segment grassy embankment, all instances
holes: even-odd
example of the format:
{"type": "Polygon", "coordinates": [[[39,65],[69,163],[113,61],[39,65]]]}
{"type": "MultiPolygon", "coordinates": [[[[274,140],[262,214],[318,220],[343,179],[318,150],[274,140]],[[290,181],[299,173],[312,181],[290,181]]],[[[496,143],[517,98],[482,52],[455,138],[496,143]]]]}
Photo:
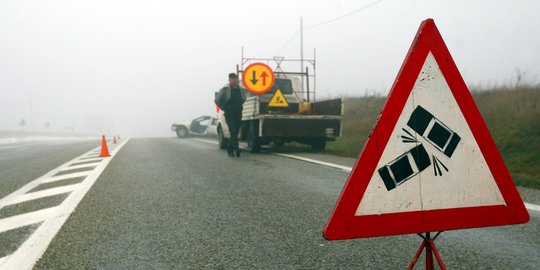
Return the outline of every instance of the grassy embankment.
{"type": "MultiPolygon", "coordinates": [[[[517,185],[540,189],[540,86],[533,87],[522,87],[514,89],[503,88],[487,91],[473,91],[472,95],[513,178],[517,185]]],[[[327,152],[346,157],[357,157],[387,97],[375,96],[366,96],[364,97],[353,97],[345,98],[345,109],[343,127],[343,135],[336,142],[327,143],[327,152]]]]}

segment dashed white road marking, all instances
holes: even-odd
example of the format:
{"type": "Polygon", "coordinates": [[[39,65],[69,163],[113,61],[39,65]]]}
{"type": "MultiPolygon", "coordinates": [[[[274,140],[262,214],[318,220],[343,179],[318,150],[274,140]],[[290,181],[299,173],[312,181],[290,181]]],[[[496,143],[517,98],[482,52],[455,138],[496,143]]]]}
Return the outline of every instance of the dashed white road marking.
{"type": "Polygon", "coordinates": [[[88,176],[91,172],[92,171],[86,171],[82,172],[75,172],[73,173],[60,175],[47,178],[40,182],[42,183],[48,183],[55,182],[68,179],[73,178],[88,176]]]}
{"type": "Polygon", "coordinates": [[[57,206],[52,207],[18,215],[0,219],[0,233],[29,225],[40,223],[39,227],[34,231],[14,253],[0,259],[0,269],[31,269],[37,261],[43,254],[54,237],[82,199],[108,165],[117,152],[130,140],[127,138],[124,142],[118,145],[110,145],[113,151],[109,151],[111,157],[95,159],[102,161],[93,165],[94,169],[89,171],[72,173],[63,175],[55,176],[58,172],[68,170],[70,164],[90,161],[84,158],[89,154],[96,151],[96,148],[64,164],[41,177],[31,182],[0,200],[0,209],[7,205],[11,205],[21,202],[45,197],[70,192],[68,196],[62,203],[57,206]],[[58,187],[27,193],[35,187],[44,183],[48,183],[77,177],[86,177],[81,183],[58,187]]]}
{"type": "Polygon", "coordinates": [[[67,193],[72,191],[80,187],[80,184],[71,184],[73,185],[69,185],[51,188],[44,190],[27,193],[12,200],[7,203],[6,206],[8,205],[12,205],[20,203],[27,201],[43,198],[56,195],[67,193]]]}
{"type": "MultiPolygon", "coordinates": [[[[58,206],[48,208],[14,216],[1,219],[0,222],[0,233],[21,227],[41,222],[46,219],[50,217],[54,217],[58,212],[58,206]]],[[[16,268],[4,268],[7,269],[17,269],[16,268]]]]}
{"type": "MultiPolygon", "coordinates": [[[[347,172],[351,172],[352,171],[352,167],[344,166],[332,163],[330,163],[313,159],[298,156],[287,154],[277,153],[273,153],[276,155],[299,160],[311,163],[339,169],[347,172]]],[[[540,205],[536,205],[531,203],[524,202],[525,207],[530,210],[536,211],[540,211],[540,205]]],[[[203,142],[214,144],[218,145],[218,142],[199,138],[194,139],[203,142]]]]}
{"type": "Polygon", "coordinates": [[[70,166],[62,169],[59,171],[65,171],[77,169],[90,168],[97,166],[97,163],[91,163],[87,164],[85,164],[70,166]]]}
{"type": "Polygon", "coordinates": [[[83,158],[78,161],[82,162],[98,161],[99,161],[103,159],[104,158],[94,156],[93,157],[83,158]]]}

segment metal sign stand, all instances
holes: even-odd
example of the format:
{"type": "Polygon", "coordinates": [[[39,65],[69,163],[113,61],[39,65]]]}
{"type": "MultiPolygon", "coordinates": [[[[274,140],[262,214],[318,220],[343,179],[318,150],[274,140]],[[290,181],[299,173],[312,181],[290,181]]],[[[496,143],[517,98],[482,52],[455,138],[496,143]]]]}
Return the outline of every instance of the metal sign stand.
{"type": "Polygon", "coordinates": [[[435,270],[434,265],[433,256],[434,254],[441,270],[447,270],[443,263],[438,251],[434,243],[435,239],[443,232],[439,231],[432,239],[430,236],[430,232],[425,232],[425,236],[420,233],[417,234],[424,239],[418,250],[416,254],[409,265],[408,270],[412,270],[417,262],[424,248],[426,249],[426,270],[435,270]]]}

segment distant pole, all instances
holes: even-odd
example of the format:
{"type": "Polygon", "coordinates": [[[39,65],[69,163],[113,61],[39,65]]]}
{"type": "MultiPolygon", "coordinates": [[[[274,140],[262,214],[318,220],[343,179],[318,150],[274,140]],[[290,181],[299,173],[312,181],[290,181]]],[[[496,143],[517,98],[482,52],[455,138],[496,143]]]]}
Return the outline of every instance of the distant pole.
{"type": "MultiPolygon", "coordinates": [[[[304,65],[303,46],[303,19],[301,16],[300,21],[300,56],[301,68],[300,72],[303,73],[304,71],[304,65]]],[[[301,76],[301,82],[302,92],[304,92],[304,76],[301,76]]]]}
{"type": "Polygon", "coordinates": [[[29,129],[32,129],[33,125],[33,118],[32,101],[32,90],[30,89],[28,89],[29,108],[29,129]]]}
{"type": "MultiPolygon", "coordinates": [[[[243,70],[244,60],[244,48],[242,45],[241,50],[241,56],[240,69],[243,70]]],[[[238,73],[237,75],[239,76],[238,73]]]]}

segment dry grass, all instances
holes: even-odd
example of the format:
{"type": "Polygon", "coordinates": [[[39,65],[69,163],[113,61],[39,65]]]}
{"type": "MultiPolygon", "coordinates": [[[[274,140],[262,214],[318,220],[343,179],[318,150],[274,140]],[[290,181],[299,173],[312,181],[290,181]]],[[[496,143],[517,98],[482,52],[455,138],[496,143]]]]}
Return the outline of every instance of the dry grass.
{"type": "MultiPolygon", "coordinates": [[[[503,87],[487,91],[473,91],[472,94],[483,117],[515,182],[519,185],[540,189],[540,86],[524,86],[517,88],[509,88],[503,87]]],[[[350,157],[357,157],[361,148],[376,120],[387,97],[373,96],[364,97],[353,97],[345,98],[345,110],[343,126],[343,136],[333,143],[328,143],[328,152],[339,155],[350,157]]]]}

